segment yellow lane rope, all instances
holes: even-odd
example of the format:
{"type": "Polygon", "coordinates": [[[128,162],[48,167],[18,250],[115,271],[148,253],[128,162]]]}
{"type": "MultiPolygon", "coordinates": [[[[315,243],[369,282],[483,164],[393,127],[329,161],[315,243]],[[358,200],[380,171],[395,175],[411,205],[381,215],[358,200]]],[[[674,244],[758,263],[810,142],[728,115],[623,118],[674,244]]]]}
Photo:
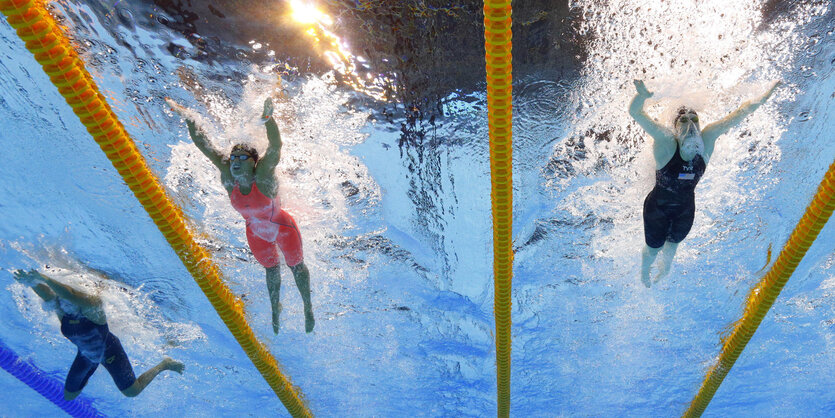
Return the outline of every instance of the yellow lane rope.
{"type": "Polygon", "coordinates": [[[113,164],[165,237],[258,370],[293,416],[312,416],[307,406],[302,402],[296,389],[281,371],[278,364],[265,345],[258,340],[247,323],[241,300],[231,292],[222,279],[220,271],[212,262],[207,252],[197,244],[187,228],[186,219],[180,208],[170,200],[161,184],[148,167],[144,159],[98,89],[91,76],[54,19],[45,8],[42,0],[0,0],[0,9],[48,76],[113,164]]]}
{"type": "Polygon", "coordinates": [[[685,413],[684,417],[698,417],[702,414],[725,377],[730,370],[779,294],[787,281],[835,209],[835,161],[829,168],[812,201],[770,270],[750,293],[744,314],[737,323],[729,337],[724,340],[723,348],[717,363],[708,373],[698,393],[685,413]]]}
{"type": "Polygon", "coordinates": [[[497,410],[498,417],[508,417],[510,409],[511,329],[511,297],[513,261],[512,240],[512,62],[511,0],[484,0],[485,49],[491,170],[494,255],[494,310],[496,326],[497,410]]]}

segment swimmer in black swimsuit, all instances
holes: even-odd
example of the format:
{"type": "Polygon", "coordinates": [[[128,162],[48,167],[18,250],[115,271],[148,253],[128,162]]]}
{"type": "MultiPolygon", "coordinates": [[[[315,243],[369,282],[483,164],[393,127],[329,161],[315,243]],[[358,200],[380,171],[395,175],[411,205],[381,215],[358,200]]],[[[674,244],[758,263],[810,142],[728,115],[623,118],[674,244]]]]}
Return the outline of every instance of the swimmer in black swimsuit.
{"type": "Polygon", "coordinates": [[[181,374],[184,368],[183,364],[168,357],[164,358],[160,363],[136,378],[129,360],[118,338],[109,331],[101,299],[96,295],[88,294],[58,281],[34,270],[26,272],[18,270],[14,272],[14,278],[32,288],[36,294],[54,308],[60,319],[62,334],[78,347],[78,352],[68,373],[64,388],[64,399],[71,400],[78,396],[99,364],[103,364],[111,375],[117,387],[125,396],[132,397],[137,396],[163,370],[174,371],[181,374]]]}
{"type": "Polygon", "coordinates": [[[645,200],[643,209],[645,240],[646,244],[642,253],[641,281],[648,287],[668,274],[679,243],[686,237],[693,223],[695,210],[695,187],[702,176],[713,152],[716,140],[764,103],[773,93],[780,82],[776,82],[761,97],[745,103],[726,117],[701,129],[698,116],[694,110],[686,107],[680,108],[673,122],[672,131],[648,116],[643,109],[645,101],[653,95],[640,80],[634,80],[637,94],[630,104],[629,113],[653,139],[653,152],[656,165],[656,184],[645,200]],[[650,269],[660,250],[664,253],[654,280],[650,281],[650,269]]]}

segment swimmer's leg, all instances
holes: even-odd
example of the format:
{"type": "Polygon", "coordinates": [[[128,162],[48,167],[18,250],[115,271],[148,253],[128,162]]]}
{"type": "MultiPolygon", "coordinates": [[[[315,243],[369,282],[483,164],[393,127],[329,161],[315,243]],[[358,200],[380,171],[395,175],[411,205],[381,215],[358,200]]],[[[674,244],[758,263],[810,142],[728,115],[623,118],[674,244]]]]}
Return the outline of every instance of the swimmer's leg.
{"type": "Polygon", "coordinates": [[[280,266],[276,265],[272,267],[266,268],[266,281],[272,309],[272,322],[274,333],[278,335],[280,324],[280,315],[282,310],[282,306],[280,302],[280,289],[281,285],[280,266]]]}
{"type": "Polygon", "coordinates": [[[304,303],[305,325],[305,329],[307,333],[311,333],[315,325],[315,320],[313,314],[312,308],[310,286],[309,272],[304,262],[301,262],[294,266],[290,266],[291,272],[292,270],[298,288],[304,303]]]}
{"type": "Polygon", "coordinates": [[[79,396],[82,390],[86,385],[90,377],[98,367],[98,363],[92,363],[78,351],[75,359],[69,371],[65,382],[64,391],[64,398],[67,400],[72,400],[79,396]]]}
{"type": "Polygon", "coordinates": [[[648,288],[651,287],[650,274],[650,269],[658,254],[662,247],[655,248],[645,245],[642,252],[641,280],[644,285],[648,288]]]}
{"type": "Polygon", "coordinates": [[[663,246],[667,237],[671,222],[663,210],[658,206],[656,188],[645,197],[643,208],[643,218],[645,245],[642,252],[641,280],[648,289],[651,285],[650,272],[651,267],[657,256],[659,251],[663,246]]]}
{"type": "Polygon", "coordinates": [[[653,283],[656,283],[669,274],[671,268],[672,262],[677,250],[678,244],[667,240],[662,248],[662,256],[659,262],[659,269],[658,273],[654,279],[653,278],[653,283]]]}
{"type": "Polygon", "coordinates": [[[160,363],[145,372],[137,378],[133,384],[127,388],[121,391],[125,396],[134,397],[141,393],[156,376],[161,372],[165,370],[173,371],[182,374],[184,367],[183,363],[179,362],[168,357],[165,357],[160,363]]]}

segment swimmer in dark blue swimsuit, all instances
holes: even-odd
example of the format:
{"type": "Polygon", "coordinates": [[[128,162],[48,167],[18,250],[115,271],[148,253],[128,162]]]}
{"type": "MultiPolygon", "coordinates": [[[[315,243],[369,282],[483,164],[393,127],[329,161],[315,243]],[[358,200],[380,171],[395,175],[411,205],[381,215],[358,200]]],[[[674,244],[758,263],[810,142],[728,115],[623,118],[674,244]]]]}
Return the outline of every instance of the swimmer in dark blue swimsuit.
{"type": "Polygon", "coordinates": [[[118,338],[109,331],[101,299],[96,295],[88,294],[62,283],[35,270],[14,272],[14,277],[19,281],[31,287],[35,293],[55,309],[61,322],[61,333],[78,347],[78,352],[68,373],[64,388],[64,399],[71,400],[78,396],[95,370],[101,363],[108,370],[119,390],[126,396],[135,397],[162,371],[167,370],[183,373],[184,364],[166,357],[160,363],[136,378],[129,360],[118,338]]]}
{"type": "Polygon", "coordinates": [[[701,129],[697,113],[692,109],[685,107],[680,108],[673,122],[672,131],[651,118],[644,111],[645,100],[653,96],[641,80],[634,80],[637,94],[630,104],[629,113],[653,139],[653,152],[656,165],[656,185],[644,201],[643,211],[645,240],[646,244],[642,253],[641,281],[648,287],[668,274],[679,243],[687,236],[693,223],[695,211],[695,188],[703,174],[713,152],[716,140],[764,103],[773,93],[780,81],[775,82],[768,91],[758,98],[748,102],[724,118],[701,129]],[[650,281],[650,269],[660,250],[663,254],[656,277],[650,281]]]}

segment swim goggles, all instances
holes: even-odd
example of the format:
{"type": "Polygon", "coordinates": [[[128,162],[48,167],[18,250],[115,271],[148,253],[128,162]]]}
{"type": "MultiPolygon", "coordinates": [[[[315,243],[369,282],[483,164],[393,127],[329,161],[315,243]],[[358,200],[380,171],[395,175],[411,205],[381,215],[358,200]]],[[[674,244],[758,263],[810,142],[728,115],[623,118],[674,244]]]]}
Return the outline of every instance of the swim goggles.
{"type": "Polygon", "coordinates": [[[236,158],[240,160],[240,161],[244,161],[248,159],[253,158],[249,155],[245,154],[240,154],[242,155],[230,155],[230,162],[235,160],[236,158]]]}
{"type": "Polygon", "coordinates": [[[685,110],[681,110],[680,112],[679,110],[679,115],[678,122],[681,123],[685,123],[689,120],[693,122],[694,123],[698,123],[699,121],[698,115],[694,113],[690,116],[688,117],[685,110]]]}
{"type": "Polygon", "coordinates": [[[686,115],[682,115],[684,116],[679,117],[678,122],[681,123],[685,123],[689,120],[693,122],[694,123],[698,123],[699,121],[698,117],[697,115],[693,115],[689,117],[686,115]]]}

